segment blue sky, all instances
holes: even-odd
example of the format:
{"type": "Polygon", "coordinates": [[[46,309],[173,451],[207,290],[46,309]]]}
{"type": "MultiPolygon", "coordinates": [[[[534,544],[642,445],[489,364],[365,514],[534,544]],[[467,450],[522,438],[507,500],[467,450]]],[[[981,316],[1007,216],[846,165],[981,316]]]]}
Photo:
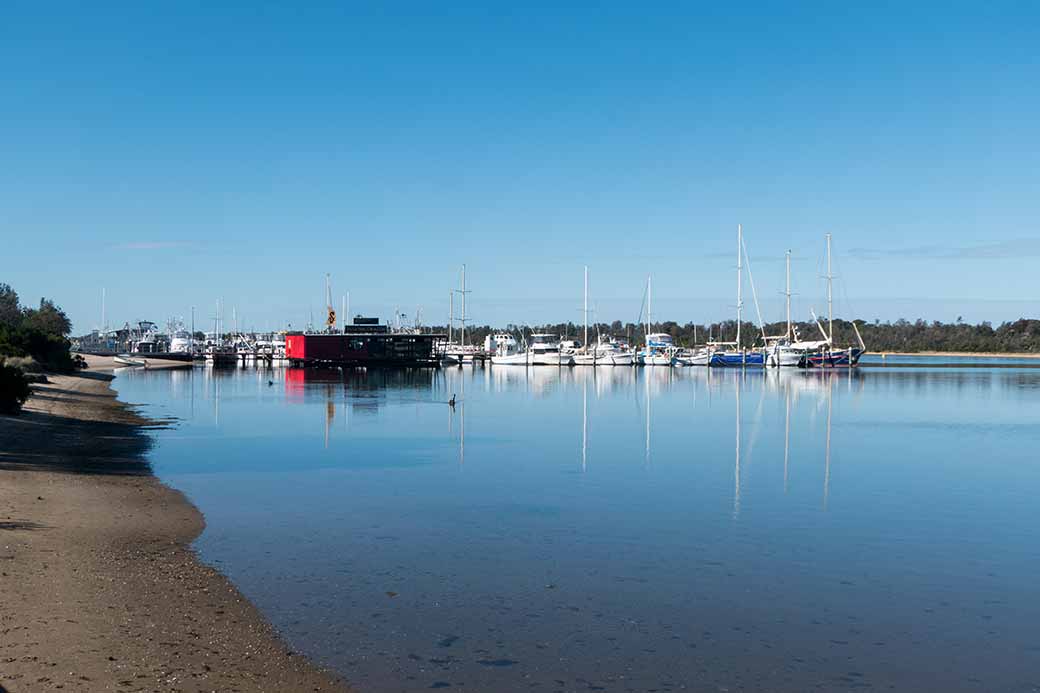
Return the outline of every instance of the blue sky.
{"type": "Polygon", "coordinates": [[[592,302],[600,319],[636,319],[647,273],[654,273],[654,315],[683,321],[724,319],[733,313],[735,225],[742,222],[765,318],[780,318],[784,250],[794,250],[795,317],[823,310],[823,234],[834,233],[840,315],[858,317],[993,320],[1036,314],[1040,286],[1040,101],[1036,3],[873,3],[859,7],[827,3],[744,3],[733,9],[694,3],[461,3],[427,3],[5,3],[0,10],[0,110],[0,276],[31,302],[46,294],[65,306],[80,331],[100,322],[100,288],[107,287],[110,322],[213,314],[217,298],[255,328],[301,325],[323,306],[324,273],[331,272],[336,296],[349,289],[353,310],[388,316],[395,306],[442,324],[460,263],[467,263],[471,318],[495,324],[581,319],[582,265],[590,265],[592,302]]]}

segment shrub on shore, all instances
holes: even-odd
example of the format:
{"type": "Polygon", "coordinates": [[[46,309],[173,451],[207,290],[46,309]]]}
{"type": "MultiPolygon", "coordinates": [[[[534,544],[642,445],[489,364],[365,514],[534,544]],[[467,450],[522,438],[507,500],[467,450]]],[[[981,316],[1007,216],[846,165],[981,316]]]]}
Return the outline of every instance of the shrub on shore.
{"type": "Polygon", "coordinates": [[[16,414],[30,395],[30,387],[20,369],[0,363],[0,413],[9,414],[16,414]]]}
{"type": "Polygon", "coordinates": [[[42,298],[38,308],[21,307],[17,293],[8,285],[0,282],[0,357],[27,358],[46,370],[65,373],[74,371],[77,365],[69,350],[71,345],[67,338],[71,325],[65,313],[50,300],[42,298]]]}

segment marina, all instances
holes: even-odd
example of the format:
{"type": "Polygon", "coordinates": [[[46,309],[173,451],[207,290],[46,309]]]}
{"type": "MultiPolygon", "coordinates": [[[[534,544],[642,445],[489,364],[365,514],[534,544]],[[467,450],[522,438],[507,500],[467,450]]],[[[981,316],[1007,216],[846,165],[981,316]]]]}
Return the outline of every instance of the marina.
{"type": "Polygon", "coordinates": [[[1035,89],[1040,3],[871,4],[797,3],[264,3],[14,3],[4,7],[4,202],[0,226],[0,693],[319,693],[1040,693],[1040,335],[1036,172],[1040,93],[1035,89]]]}

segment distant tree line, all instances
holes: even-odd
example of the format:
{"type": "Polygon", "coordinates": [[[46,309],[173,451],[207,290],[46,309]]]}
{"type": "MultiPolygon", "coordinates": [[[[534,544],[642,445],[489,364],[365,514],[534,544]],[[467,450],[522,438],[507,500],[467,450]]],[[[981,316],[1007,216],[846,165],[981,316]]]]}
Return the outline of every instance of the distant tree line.
{"type": "MultiPolygon", "coordinates": [[[[993,327],[991,323],[968,324],[959,319],[953,323],[900,320],[889,322],[855,320],[855,325],[870,352],[917,352],[930,351],[1016,353],[1040,352],[1040,320],[1022,318],[993,327]]],[[[669,333],[679,346],[703,344],[709,340],[731,342],[736,340],[736,320],[729,320],[710,324],[678,323],[672,321],[656,322],[651,325],[650,332],[669,333]]],[[[584,326],[569,322],[563,323],[527,326],[508,325],[504,328],[494,328],[488,325],[467,327],[466,336],[468,344],[481,344],[488,334],[504,331],[520,336],[540,332],[556,334],[564,338],[582,339],[584,326]]],[[[626,340],[633,344],[642,343],[645,325],[615,321],[611,323],[589,324],[589,341],[595,343],[599,336],[626,340]]],[[[856,345],[858,341],[851,321],[834,319],[834,343],[839,346],[856,345]]],[[[763,330],[752,322],[741,322],[741,343],[749,347],[763,344],[763,330]]],[[[818,340],[823,338],[821,327],[813,322],[794,322],[794,328],[798,337],[804,340],[818,340]]],[[[786,322],[776,322],[765,324],[764,333],[769,336],[780,336],[786,334],[786,322]]],[[[447,326],[436,326],[427,329],[447,333],[447,326]]],[[[453,341],[459,341],[459,331],[456,326],[453,330],[453,341]]],[[[825,321],[821,321],[823,331],[829,329],[825,321]]]]}

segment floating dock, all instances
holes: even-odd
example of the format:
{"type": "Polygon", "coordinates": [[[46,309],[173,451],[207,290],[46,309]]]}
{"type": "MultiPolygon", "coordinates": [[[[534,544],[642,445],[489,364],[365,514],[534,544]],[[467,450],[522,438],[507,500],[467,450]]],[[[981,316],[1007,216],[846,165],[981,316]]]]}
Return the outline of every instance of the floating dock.
{"type": "Polygon", "coordinates": [[[286,359],[291,367],[323,366],[336,367],[382,366],[387,367],[440,367],[439,355],[446,340],[445,335],[401,332],[391,332],[387,326],[378,324],[377,319],[357,317],[352,325],[345,326],[342,332],[290,332],[286,334],[286,359]]]}

